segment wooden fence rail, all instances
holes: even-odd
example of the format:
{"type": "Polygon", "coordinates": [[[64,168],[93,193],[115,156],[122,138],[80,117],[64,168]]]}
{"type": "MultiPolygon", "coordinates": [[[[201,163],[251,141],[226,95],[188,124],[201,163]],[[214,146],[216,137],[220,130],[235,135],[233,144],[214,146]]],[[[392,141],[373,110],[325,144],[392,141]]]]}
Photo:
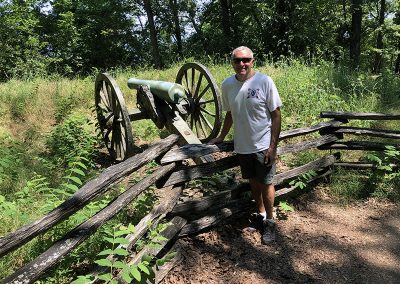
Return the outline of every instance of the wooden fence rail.
{"type": "MultiPolygon", "coordinates": [[[[167,239],[164,244],[163,254],[172,246],[178,252],[175,261],[182,257],[179,251],[179,242],[174,245],[169,241],[189,234],[193,234],[224,221],[228,218],[244,214],[254,205],[247,193],[249,186],[246,182],[210,196],[178,203],[178,198],[182,191],[181,185],[188,181],[206,176],[239,166],[238,159],[233,152],[233,142],[227,142],[216,145],[188,145],[176,148],[172,146],[180,139],[176,134],[170,136],[152,145],[145,151],[105,170],[96,178],[90,181],[62,204],[38,220],[24,226],[14,232],[0,238],[0,257],[21,246],[36,236],[43,233],[81,209],[92,200],[152,160],[160,161],[160,167],[151,175],[131,186],[106,207],[68,233],[40,255],[5,279],[0,283],[31,283],[38,279],[44,272],[54,266],[60,259],[85,240],[107,221],[114,216],[148,187],[154,184],[166,192],[159,204],[137,224],[135,233],[127,236],[129,244],[123,247],[130,250],[137,241],[146,234],[149,222],[156,222],[161,218],[167,217],[172,223],[163,234],[167,239]],[[197,159],[218,152],[227,152],[226,158],[193,166],[182,165],[181,161],[188,159],[197,159]]],[[[400,132],[396,130],[380,130],[365,128],[342,126],[353,119],[372,120],[400,120],[400,115],[394,114],[331,112],[321,112],[320,117],[333,119],[309,127],[283,131],[280,136],[280,141],[313,133],[313,138],[297,143],[282,143],[278,150],[279,155],[299,152],[312,149],[329,150],[370,150],[383,151],[388,144],[400,150],[400,144],[392,141],[400,138],[400,132]],[[378,137],[382,139],[391,139],[391,142],[373,141],[343,141],[345,135],[378,137]],[[321,135],[315,139],[316,133],[321,135]]],[[[274,179],[277,189],[276,194],[277,200],[287,194],[295,191],[296,186],[288,186],[289,181],[312,170],[318,174],[308,182],[315,181],[332,173],[335,166],[362,169],[376,168],[375,164],[350,161],[340,161],[340,153],[327,155],[301,166],[277,174],[274,179]]],[[[141,256],[148,253],[154,255],[160,254],[161,249],[143,250],[131,256],[131,264],[140,261],[141,256]]],[[[165,268],[154,276],[160,281],[169,269],[165,268]]],[[[101,267],[97,267],[92,274],[97,275],[103,271],[101,267]]],[[[114,259],[118,256],[109,256],[109,259],[114,259]]],[[[123,282],[121,278],[117,276],[118,281],[123,282]]],[[[394,163],[392,168],[399,168],[394,163]]]]}
{"type": "Polygon", "coordinates": [[[113,185],[119,182],[124,178],[133,172],[157,157],[162,153],[168,150],[172,145],[178,141],[179,137],[176,135],[171,135],[163,140],[150,146],[146,151],[128,159],[120,164],[114,165],[108,168],[98,177],[88,182],[78,191],[56,208],[38,220],[24,226],[9,235],[0,238],[0,257],[27,242],[36,236],[47,231],[52,227],[81,209],[92,200],[104,192],[113,185]]]}
{"type": "MultiPolygon", "coordinates": [[[[319,131],[321,135],[342,135],[341,139],[344,139],[344,135],[362,136],[369,137],[380,138],[380,141],[369,141],[356,140],[336,141],[319,146],[318,149],[325,150],[340,150],[373,151],[385,151],[388,145],[400,150],[400,142],[392,142],[400,140],[400,123],[397,129],[393,130],[385,129],[377,129],[337,125],[327,128],[322,129],[319,131]],[[382,142],[385,139],[390,139],[390,142],[386,141],[382,142]]],[[[395,120],[400,121],[400,114],[365,113],[337,112],[321,112],[320,117],[323,118],[333,118],[342,121],[357,120],[395,120]]],[[[372,163],[368,163],[356,161],[342,161],[334,163],[336,167],[359,169],[376,169],[377,165],[372,163]]],[[[394,164],[390,164],[390,166],[395,169],[400,165],[394,164]]]]}

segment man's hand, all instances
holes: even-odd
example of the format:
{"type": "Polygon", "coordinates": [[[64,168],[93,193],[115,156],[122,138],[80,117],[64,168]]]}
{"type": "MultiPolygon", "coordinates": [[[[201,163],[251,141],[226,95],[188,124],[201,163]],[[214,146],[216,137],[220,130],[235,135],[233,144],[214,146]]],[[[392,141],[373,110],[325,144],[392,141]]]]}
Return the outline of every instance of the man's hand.
{"type": "Polygon", "coordinates": [[[218,144],[223,142],[231,127],[233,123],[232,116],[230,111],[227,111],[226,115],[225,116],[222,129],[218,137],[212,139],[206,144],[218,144]]]}
{"type": "Polygon", "coordinates": [[[217,137],[212,139],[206,144],[217,144],[222,143],[224,139],[220,137],[217,137]]]}
{"type": "Polygon", "coordinates": [[[267,166],[271,166],[275,161],[277,156],[277,149],[273,147],[269,147],[265,154],[264,160],[264,164],[267,166]]]}

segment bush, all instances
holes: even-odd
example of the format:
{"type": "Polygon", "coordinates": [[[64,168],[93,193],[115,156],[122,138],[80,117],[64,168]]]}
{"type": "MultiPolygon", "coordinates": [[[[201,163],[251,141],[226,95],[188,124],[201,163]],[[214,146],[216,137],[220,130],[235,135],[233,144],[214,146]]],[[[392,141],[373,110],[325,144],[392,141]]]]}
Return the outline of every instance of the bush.
{"type": "Polygon", "coordinates": [[[13,140],[9,137],[4,136],[0,136],[0,194],[4,194],[6,195],[15,191],[15,188],[20,184],[21,180],[26,172],[24,161],[23,149],[20,144],[13,140]]]}
{"type": "Polygon", "coordinates": [[[87,118],[81,114],[77,113],[73,113],[64,120],[64,122],[56,126],[46,141],[47,146],[53,159],[61,162],[61,164],[65,165],[73,158],[80,157],[91,160],[96,153],[96,146],[98,143],[98,139],[95,132],[94,124],[87,118]]]}

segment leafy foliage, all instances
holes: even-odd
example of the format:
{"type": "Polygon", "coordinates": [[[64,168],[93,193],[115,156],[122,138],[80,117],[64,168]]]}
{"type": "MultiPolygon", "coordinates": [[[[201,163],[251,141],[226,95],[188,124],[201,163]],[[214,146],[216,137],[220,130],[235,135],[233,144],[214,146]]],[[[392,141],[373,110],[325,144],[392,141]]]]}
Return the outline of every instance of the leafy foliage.
{"type": "MultiPolygon", "coordinates": [[[[300,0],[295,2],[286,0],[258,1],[252,0],[244,2],[239,0],[203,1],[186,0],[162,1],[158,0],[148,1],[152,13],[148,14],[149,7],[146,8],[143,1],[91,0],[59,0],[51,1],[29,0],[27,1],[5,1],[0,7],[0,15],[2,20],[0,24],[0,80],[6,80],[13,77],[43,75],[54,73],[71,76],[78,74],[89,74],[98,69],[113,69],[117,67],[146,66],[151,62],[158,68],[186,58],[212,62],[225,62],[233,48],[239,45],[247,45],[253,49],[261,63],[271,59],[274,63],[289,58],[302,58],[309,62],[318,62],[322,59],[337,62],[349,62],[352,25],[351,2],[345,1],[339,3],[327,0],[316,1],[300,0]],[[151,14],[155,25],[149,25],[151,14]]],[[[386,1],[383,24],[379,20],[380,8],[375,1],[365,1],[359,6],[362,10],[360,53],[360,67],[364,70],[371,69],[373,58],[380,54],[384,67],[382,71],[390,70],[398,73],[400,68],[399,45],[399,1],[386,1]],[[382,45],[376,46],[378,36],[382,45]]]]}
{"type": "Polygon", "coordinates": [[[94,147],[98,144],[98,139],[94,131],[94,128],[91,122],[84,116],[77,113],[73,113],[66,118],[62,123],[56,126],[46,142],[47,145],[50,151],[51,156],[55,159],[61,161],[61,164],[65,164],[76,157],[89,161],[95,154],[96,148],[94,147]]]}
{"type": "Polygon", "coordinates": [[[305,188],[307,184],[313,177],[317,176],[317,173],[314,171],[312,170],[308,172],[301,175],[295,179],[288,183],[296,188],[300,188],[301,189],[305,188]]]}
{"type": "MultiPolygon", "coordinates": [[[[103,250],[97,255],[103,257],[94,262],[100,266],[107,268],[107,271],[97,275],[98,279],[111,283],[119,283],[114,277],[116,272],[119,272],[123,280],[130,284],[133,281],[141,282],[143,279],[147,279],[154,283],[152,267],[154,260],[159,267],[174,257],[174,253],[171,253],[160,259],[156,259],[153,257],[147,255],[143,256],[142,260],[136,264],[127,264],[124,258],[129,256],[130,254],[126,247],[130,242],[125,237],[129,234],[134,233],[135,227],[131,224],[126,226],[118,224],[110,230],[108,229],[104,230],[105,234],[103,238],[111,247],[103,250]]],[[[159,241],[167,240],[159,233],[168,225],[166,224],[161,224],[155,229],[151,229],[151,224],[149,224],[150,231],[148,235],[149,242],[143,241],[142,246],[151,248],[152,247],[157,247],[159,241]]],[[[72,284],[86,283],[94,279],[94,275],[88,275],[84,276],[79,276],[72,284]]]]}
{"type": "Polygon", "coordinates": [[[278,206],[280,210],[282,210],[284,212],[293,212],[296,210],[286,202],[284,201],[280,201],[278,206]]]}
{"type": "Polygon", "coordinates": [[[39,75],[43,75],[47,67],[52,60],[48,57],[44,56],[41,51],[46,47],[47,43],[41,39],[40,22],[39,1],[32,0],[26,1],[3,1],[0,7],[0,15],[1,19],[0,24],[0,79],[23,76],[28,77],[39,75]]]}
{"type": "Polygon", "coordinates": [[[372,153],[368,153],[366,156],[367,159],[377,164],[378,171],[374,172],[370,179],[372,184],[375,188],[371,195],[376,197],[385,198],[395,199],[400,197],[400,192],[399,188],[400,184],[400,169],[395,167],[395,165],[399,166],[400,162],[400,151],[393,146],[385,146],[385,150],[382,157],[372,153]]]}
{"type": "MultiPolygon", "coordinates": [[[[96,146],[98,141],[94,134],[94,127],[91,123],[89,105],[92,99],[94,77],[90,76],[82,79],[69,80],[55,76],[53,81],[38,78],[30,81],[12,80],[0,85],[0,113],[2,118],[0,125],[0,204],[1,235],[11,232],[22,225],[41,216],[58,205],[85,183],[97,169],[93,167],[97,155],[96,146]],[[30,134],[33,123],[37,125],[35,135],[30,134]],[[20,106],[12,113],[12,106],[20,106]]],[[[323,110],[340,110],[378,112],[398,112],[398,90],[400,86],[399,77],[389,73],[383,73],[379,76],[372,76],[368,73],[351,71],[346,67],[336,65],[322,60],[315,64],[292,58],[284,58],[267,65],[258,65],[256,69],[271,75],[276,82],[284,103],[282,122],[285,129],[307,126],[320,120],[317,115],[323,110]]],[[[0,260],[0,279],[8,275],[23,263],[35,257],[64,234],[103,208],[124,189],[120,187],[113,189],[103,197],[94,201],[46,234],[0,260]]],[[[375,196],[397,199],[398,178],[389,179],[382,175],[371,178],[370,173],[345,171],[332,178],[338,185],[335,189],[337,195],[360,199],[375,196]]],[[[58,268],[43,277],[45,283],[66,283],[78,273],[87,273],[87,263],[93,263],[94,255],[99,251],[116,248],[106,241],[101,230],[65,258],[58,268]]],[[[139,75],[144,78],[174,81],[181,62],[164,71],[132,68],[113,72],[128,101],[132,97],[125,86],[126,78],[139,75]]],[[[155,198],[153,192],[149,191],[143,195],[130,208],[104,226],[108,230],[118,223],[136,222],[153,207],[155,198]]],[[[234,173],[223,172],[202,180],[191,181],[191,185],[201,188],[205,194],[219,190],[233,181],[234,173]]],[[[141,132],[137,130],[137,122],[132,124],[135,134],[140,133],[139,139],[144,143],[163,135],[151,122],[143,120],[141,132]]],[[[218,84],[232,72],[229,65],[219,65],[205,61],[218,84]]],[[[315,158],[314,153],[299,153],[284,162],[290,167],[305,163],[315,158]]],[[[154,162],[149,164],[144,174],[150,173],[156,169],[154,162]]],[[[143,279],[147,274],[138,267],[132,272],[137,276],[137,270],[143,279]]],[[[149,239],[140,242],[140,247],[158,245],[149,243],[149,239]]],[[[148,264],[160,265],[165,261],[152,259],[148,264]]],[[[130,182],[134,183],[143,178],[136,173],[130,182]]],[[[387,176],[398,172],[394,167],[392,172],[387,171],[387,176]]],[[[384,156],[376,155],[385,164],[384,156]]],[[[83,282],[90,278],[81,276],[83,282]]],[[[306,179],[299,179],[306,185],[306,179]]],[[[136,103],[131,100],[130,107],[136,103]]]]}
{"type": "Polygon", "coordinates": [[[6,194],[14,192],[14,188],[17,188],[24,173],[24,150],[20,143],[11,139],[10,137],[4,136],[0,136],[0,145],[2,145],[0,148],[0,194],[6,194]]]}

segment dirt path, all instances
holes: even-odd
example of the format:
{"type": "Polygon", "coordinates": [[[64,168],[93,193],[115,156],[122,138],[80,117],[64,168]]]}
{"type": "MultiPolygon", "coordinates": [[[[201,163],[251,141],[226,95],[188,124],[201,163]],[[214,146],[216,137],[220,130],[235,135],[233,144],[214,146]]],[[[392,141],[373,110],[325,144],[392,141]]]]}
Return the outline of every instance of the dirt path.
{"type": "Polygon", "coordinates": [[[191,238],[182,239],[184,254],[184,261],[167,275],[162,283],[249,283],[253,284],[266,283],[400,283],[400,205],[371,201],[346,207],[339,206],[318,190],[302,197],[296,205],[297,211],[281,217],[277,224],[279,229],[276,243],[268,246],[262,245],[259,233],[249,233],[242,230],[247,224],[246,218],[233,220],[228,224],[206,232],[191,238]]]}

